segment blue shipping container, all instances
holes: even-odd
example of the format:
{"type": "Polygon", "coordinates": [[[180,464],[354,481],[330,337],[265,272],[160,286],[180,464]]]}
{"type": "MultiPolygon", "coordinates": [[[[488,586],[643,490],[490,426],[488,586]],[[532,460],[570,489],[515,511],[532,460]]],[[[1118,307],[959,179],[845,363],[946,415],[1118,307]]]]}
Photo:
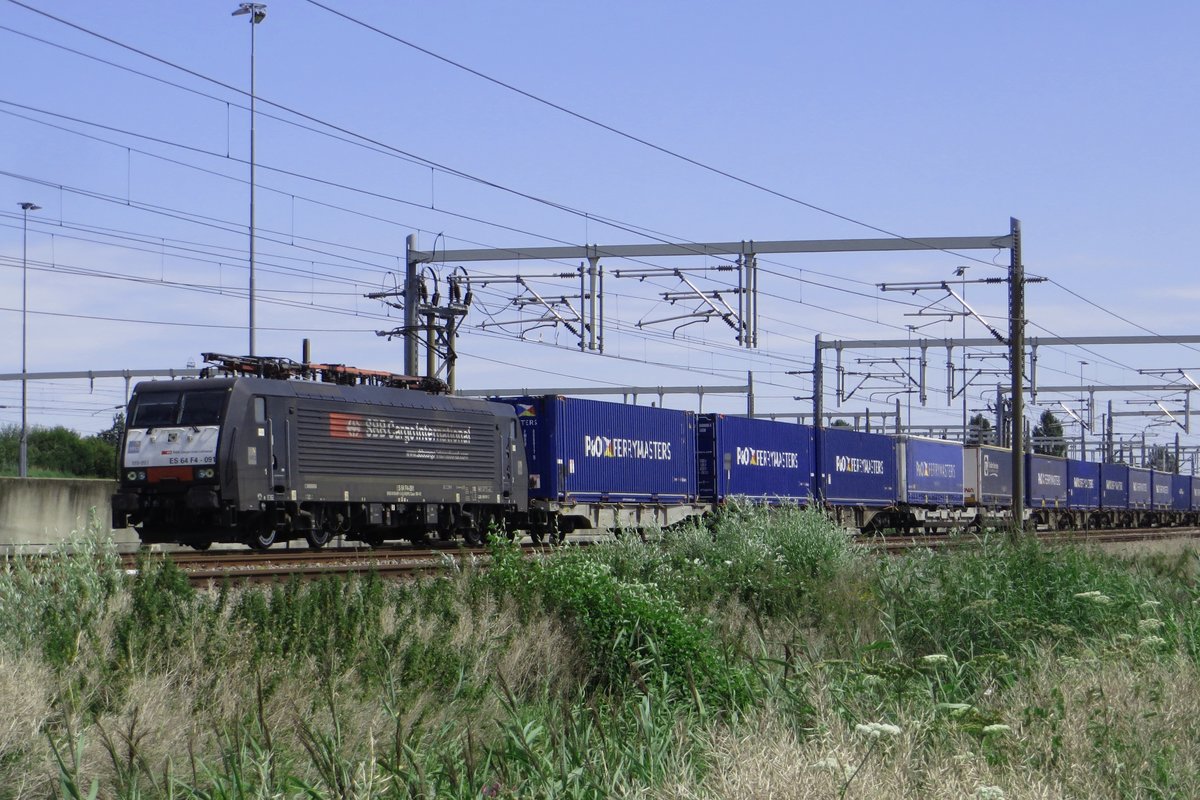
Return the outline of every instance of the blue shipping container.
{"type": "Polygon", "coordinates": [[[1186,511],[1190,510],[1192,497],[1192,477],[1183,475],[1173,475],[1172,482],[1172,509],[1178,511],[1186,511]]]}
{"type": "Polygon", "coordinates": [[[1191,485],[1191,496],[1189,510],[1196,511],[1200,511],[1200,477],[1196,476],[1190,477],[1191,485]]]}
{"type": "Polygon", "coordinates": [[[1066,459],[1058,457],[1031,453],[1025,456],[1026,474],[1025,478],[1026,492],[1026,506],[1033,508],[1065,508],[1067,503],[1067,474],[1066,459]]]}
{"type": "Polygon", "coordinates": [[[1151,485],[1152,491],[1151,506],[1153,510],[1170,510],[1173,506],[1173,474],[1157,470],[1151,470],[1151,485]]]}
{"type": "Polygon", "coordinates": [[[1129,509],[1150,509],[1152,501],[1152,482],[1150,469],[1129,467],[1129,509]]]}
{"type": "Polygon", "coordinates": [[[649,503],[692,501],[696,496],[695,417],[692,412],[554,396],[496,398],[515,407],[522,427],[530,473],[530,498],[582,502],[649,503]]]}
{"type": "Polygon", "coordinates": [[[942,440],[906,436],[897,438],[901,473],[899,483],[902,488],[900,500],[911,505],[924,506],[962,506],[964,499],[964,451],[961,443],[942,440]]]}
{"type": "Polygon", "coordinates": [[[898,498],[896,443],[893,437],[838,428],[822,428],[817,433],[818,462],[823,501],[833,505],[881,507],[895,504],[898,498]]]}
{"type": "Polygon", "coordinates": [[[704,414],[697,417],[697,443],[698,493],[702,499],[722,501],[732,496],[742,496],[759,502],[774,503],[785,501],[807,504],[814,494],[814,428],[804,425],[720,414],[704,414]]]}
{"type": "Polygon", "coordinates": [[[990,446],[972,446],[964,449],[965,480],[964,485],[965,504],[969,506],[1010,507],[1012,500],[1012,450],[990,446]]]}
{"type": "Polygon", "coordinates": [[[1125,465],[1105,463],[1101,465],[1101,504],[1104,509],[1124,510],[1129,508],[1129,467],[1125,465]]]}
{"type": "Polygon", "coordinates": [[[1067,464],[1068,492],[1068,507],[1072,509],[1098,509],[1100,505],[1101,488],[1101,467],[1100,463],[1068,459],[1067,464]]]}

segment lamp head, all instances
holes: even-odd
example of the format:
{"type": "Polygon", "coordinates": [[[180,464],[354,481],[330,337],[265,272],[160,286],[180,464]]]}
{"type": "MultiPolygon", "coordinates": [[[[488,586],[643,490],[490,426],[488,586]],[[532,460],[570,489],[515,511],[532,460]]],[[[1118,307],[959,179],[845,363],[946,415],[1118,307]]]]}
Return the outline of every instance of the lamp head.
{"type": "Polygon", "coordinates": [[[22,202],[18,204],[21,209],[27,212],[41,210],[42,207],[37,205],[32,202],[22,202]]]}
{"type": "Polygon", "coordinates": [[[251,23],[256,24],[260,23],[266,18],[266,5],[261,3],[247,2],[242,2],[237,9],[230,14],[233,16],[238,16],[251,15],[251,23]]]}

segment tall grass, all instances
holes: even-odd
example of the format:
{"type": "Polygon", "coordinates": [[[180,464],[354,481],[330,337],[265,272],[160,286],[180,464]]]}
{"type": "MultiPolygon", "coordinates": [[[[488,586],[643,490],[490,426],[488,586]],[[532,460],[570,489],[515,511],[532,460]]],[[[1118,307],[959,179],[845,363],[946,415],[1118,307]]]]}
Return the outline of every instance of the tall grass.
{"type": "Polygon", "coordinates": [[[985,540],[954,552],[887,558],[869,555],[812,510],[732,508],[710,522],[527,560],[508,542],[494,542],[490,565],[401,585],[371,576],[194,591],[169,559],[148,556],[127,576],[104,537],[88,533],[48,562],[15,558],[0,574],[0,797],[234,798],[713,797],[1017,796],[1164,797],[1197,795],[1200,742],[1192,732],[1198,686],[1195,559],[1134,565],[1094,553],[985,540]]]}

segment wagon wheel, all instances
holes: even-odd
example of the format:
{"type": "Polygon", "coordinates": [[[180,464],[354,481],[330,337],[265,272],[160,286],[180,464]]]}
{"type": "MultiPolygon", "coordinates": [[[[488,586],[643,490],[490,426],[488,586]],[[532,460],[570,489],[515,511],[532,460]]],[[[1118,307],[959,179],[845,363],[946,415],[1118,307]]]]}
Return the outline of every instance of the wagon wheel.
{"type": "Polygon", "coordinates": [[[211,546],[213,542],[206,540],[190,541],[189,546],[198,551],[207,551],[211,546]]]}
{"type": "Polygon", "coordinates": [[[482,531],[477,527],[473,525],[463,529],[462,534],[464,541],[470,546],[475,547],[483,545],[485,537],[482,531]]]}
{"type": "Polygon", "coordinates": [[[317,550],[325,546],[330,540],[332,535],[330,530],[324,526],[313,528],[305,532],[305,537],[310,549],[317,550]]]}
{"type": "Polygon", "coordinates": [[[276,535],[273,529],[261,530],[255,533],[250,534],[246,540],[246,544],[253,549],[258,550],[267,550],[275,543],[276,535]]]}
{"type": "Polygon", "coordinates": [[[533,527],[529,530],[528,534],[531,541],[534,545],[539,545],[543,543],[544,539],[544,533],[540,528],[533,527]]]}

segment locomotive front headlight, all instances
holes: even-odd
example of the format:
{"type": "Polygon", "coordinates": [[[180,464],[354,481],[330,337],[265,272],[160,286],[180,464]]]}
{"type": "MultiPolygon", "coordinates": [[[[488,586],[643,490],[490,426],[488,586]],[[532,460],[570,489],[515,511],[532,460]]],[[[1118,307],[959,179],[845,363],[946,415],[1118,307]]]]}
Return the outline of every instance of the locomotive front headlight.
{"type": "Polygon", "coordinates": [[[132,482],[138,480],[138,472],[135,470],[131,470],[126,473],[126,479],[132,482]]]}
{"type": "Polygon", "coordinates": [[[197,474],[198,478],[203,479],[212,479],[215,475],[214,469],[210,468],[201,468],[197,470],[197,474]]]}
{"type": "Polygon", "coordinates": [[[141,481],[145,481],[147,476],[145,471],[139,470],[137,473],[137,480],[141,481]]]}

